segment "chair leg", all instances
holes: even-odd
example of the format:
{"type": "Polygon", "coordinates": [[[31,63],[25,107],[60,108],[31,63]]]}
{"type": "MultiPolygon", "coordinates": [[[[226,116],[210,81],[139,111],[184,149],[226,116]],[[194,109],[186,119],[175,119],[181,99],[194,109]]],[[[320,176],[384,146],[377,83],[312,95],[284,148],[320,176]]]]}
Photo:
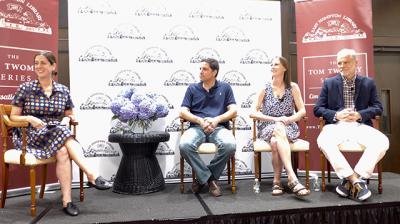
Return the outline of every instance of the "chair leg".
{"type": "Polygon", "coordinates": [[[382,184],[382,165],[380,161],[378,163],[378,190],[379,194],[382,194],[383,189],[382,184]]]}
{"type": "Polygon", "coordinates": [[[298,167],[299,153],[297,152],[293,153],[292,152],[291,160],[292,158],[292,164],[293,170],[296,176],[298,176],[298,167]]]}
{"type": "Polygon", "coordinates": [[[36,216],[36,194],[35,183],[36,177],[35,168],[36,167],[32,166],[30,168],[30,179],[31,197],[31,215],[32,217],[36,216]]]}
{"type": "Polygon", "coordinates": [[[184,191],[184,180],[183,182],[184,178],[184,159],[181,155],[180,160],[180,192],[183,193],[184,191]]]}
{"type": "Polygon", "coordinates": [[[309,155],[308,151],[305,151],[305,160],[306,176],[306,187],[309,191],[310,190],[310,186],[309,173],[309,155]]]}
{"type": "Polygon", "coordinates": [[[329,161],[327,161],[327,167],[328,175],[327,173],[328,177],[328,181],[330,184],[331,180],[331,165],[329,161]]]}
{"type": "Polygon", "coordinates": [[[232,183],[231,182],[231,176],[230,163],[230,159],[228,159],[227,164],[227,176],[228,184],[232,183]]]}
{"type": "Polygon", "coordinates": [[[40,191],[39,198],[43,198],[44,196],[44,192],[46,183],[47,173],[47,164],[44,164],[42,167],[42,178],[40,191]]]}
{"type": "Polygon", "coordinates": [[[261,163],[262,159],[261,154],[262,156],[261,152],[258,152],[258,162],[257,160],[258,164],[258,178],[261,183],[261,163]]]}
{"type": "Polygon", "coordinates": [[[256,181],[258,179],[258,181],[260,181],[259,176],[259,164],[258,162],[259,158],[259,154],[258,152],[254,152],[254,165],[255,175],[255,179],[256,181]]]}
{"type": "Polygon", "coordinates": [[[80,201],[83,202],[84,200],[84,196],[83,181],[83,176],[84,178],[83,173],[83,172],[80,168],[79,170],[79,174],[80,184],[79,182],[80,190],[80,201]]]}
{"type": "Polygon", "coordinates": [[[9,164],[3,163],[2,178],[2,183],[3,183],[1,196],[0,207],[0,208],[4,208],[5,204],[5,199],[6,201],[7,194],[8,178],[9,164]]]}
{"type": "Polygon", "coordinates": [[[322,190],[324,193],[326,189],[325,176],[325,157],[323,153],[321,151],[320,154],[320,158],[321,174],[322,190]]]}
{"type": "Polygon", "coordinates": [[[235,176],[235,156],[234,154],[231,158],[232,174],[232,193],[236,193],[236,189],[235,176]]]}

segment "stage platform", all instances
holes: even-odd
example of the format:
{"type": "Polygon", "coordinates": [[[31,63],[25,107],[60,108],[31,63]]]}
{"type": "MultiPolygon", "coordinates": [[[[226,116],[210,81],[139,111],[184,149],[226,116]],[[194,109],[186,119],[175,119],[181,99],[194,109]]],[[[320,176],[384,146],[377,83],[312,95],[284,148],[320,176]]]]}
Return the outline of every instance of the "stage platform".
{"type": "MultiPolygon", "coordinates": [[[[199,194],[191,194],[190,189],[191,183],[185,183],[186,190],[184,194],[179,193],[179,184],[166,184],[164,191],[142,195],[123,195],[107,191],[99,191],[92,188],[85,189],[85,202],[78,202],[78,190],[73,190],[74,199],[82,212],[76,217],[71,217],[64,214],[62,210],[60,191],[46,192],[44,199],[38,199],[38,216],[32,220],[30,213],[30,195],[7,198],[5,209],[0,209],[0,223],[44,223],[49,224],[98,223],[229,223],[348,223],[400,223],[400,175],[386,172],[383,175],[383,194],[378,194],[376,181],[372,180],[369,186],[372,192],[372,197],[365,202],[360,202],[340,197],[333,191],[339,180],[333,178],[332,183],[328,184],[326,192],[312,192],[310,196],[300,199],[289,193],[279,196],[271,196],[272,179],[263,179],[261,186],[261,192],[257,194],[252,191],[253,180],[237,180],[237,194],[230,193],[230,186],[224,181],[219,181],[224,191],[222,197],[214,198],[206,191],[199,194]]],[[[304,177],[300,181],[304,183],[304,177]]]]}

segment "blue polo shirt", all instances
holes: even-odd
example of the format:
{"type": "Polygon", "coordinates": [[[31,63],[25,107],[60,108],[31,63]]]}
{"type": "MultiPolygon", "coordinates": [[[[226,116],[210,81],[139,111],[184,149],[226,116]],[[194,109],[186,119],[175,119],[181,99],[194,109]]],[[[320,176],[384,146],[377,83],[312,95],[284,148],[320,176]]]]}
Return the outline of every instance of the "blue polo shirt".
{"type": "MultiPolygon", "coordinates": [[[[221,115],[227,111],[227,106],[231,105],[236,103],[231,86],[225,82],[216,80],[215,85],[207,92],[203,87],[203,82],[192,84],[187,88],[183,101],[181,106],[189,108],[190,112],[195,115],[202,118],[209,117],[215,117],[221,115]]],[[[219,123],[228,128],[229,122],[219,123]]]]}

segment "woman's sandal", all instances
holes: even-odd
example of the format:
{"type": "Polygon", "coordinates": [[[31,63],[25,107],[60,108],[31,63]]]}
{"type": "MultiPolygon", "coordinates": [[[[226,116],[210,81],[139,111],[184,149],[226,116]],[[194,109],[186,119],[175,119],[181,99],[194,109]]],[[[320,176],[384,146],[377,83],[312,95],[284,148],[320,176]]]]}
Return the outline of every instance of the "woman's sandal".
{"type": "Polygon", "coordinates": [[[288,186],[293,193],[297,196],[301,196],[300,197],[309,195],[310,193],[310,191],[305,188],[298,180],[296,180],[293,182],[288,184],[288,186]],[[301,193],[302,192],[304,193],[301,193]]]}
{"type": "Polygon", "coordinates": [[[274,182],[273,184],[272,191],[272,195],[274,196],[278,196],[284,194],[284,188],[281,183],[277,182],[274,182]]]}

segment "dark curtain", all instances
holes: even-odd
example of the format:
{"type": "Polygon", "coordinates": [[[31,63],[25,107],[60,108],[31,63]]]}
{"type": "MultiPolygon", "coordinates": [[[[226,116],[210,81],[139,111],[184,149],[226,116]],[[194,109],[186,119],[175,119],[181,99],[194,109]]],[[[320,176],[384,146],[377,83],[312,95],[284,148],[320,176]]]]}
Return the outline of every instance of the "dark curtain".
{"type": "Polygon", "coordinates": [[[359,205],[352,205],[328,207],[319,207],[297,209],[251,213],[216,215],[205,216],[195,219],[161,220],[135,221],[124,223],[131,223],[156,224],[160,223],[167,224],[177,223],[182,224],[304,224],[386,224],[400,224],[400,202],[393,202],[391,203],[383,203],[359,205]]]}

